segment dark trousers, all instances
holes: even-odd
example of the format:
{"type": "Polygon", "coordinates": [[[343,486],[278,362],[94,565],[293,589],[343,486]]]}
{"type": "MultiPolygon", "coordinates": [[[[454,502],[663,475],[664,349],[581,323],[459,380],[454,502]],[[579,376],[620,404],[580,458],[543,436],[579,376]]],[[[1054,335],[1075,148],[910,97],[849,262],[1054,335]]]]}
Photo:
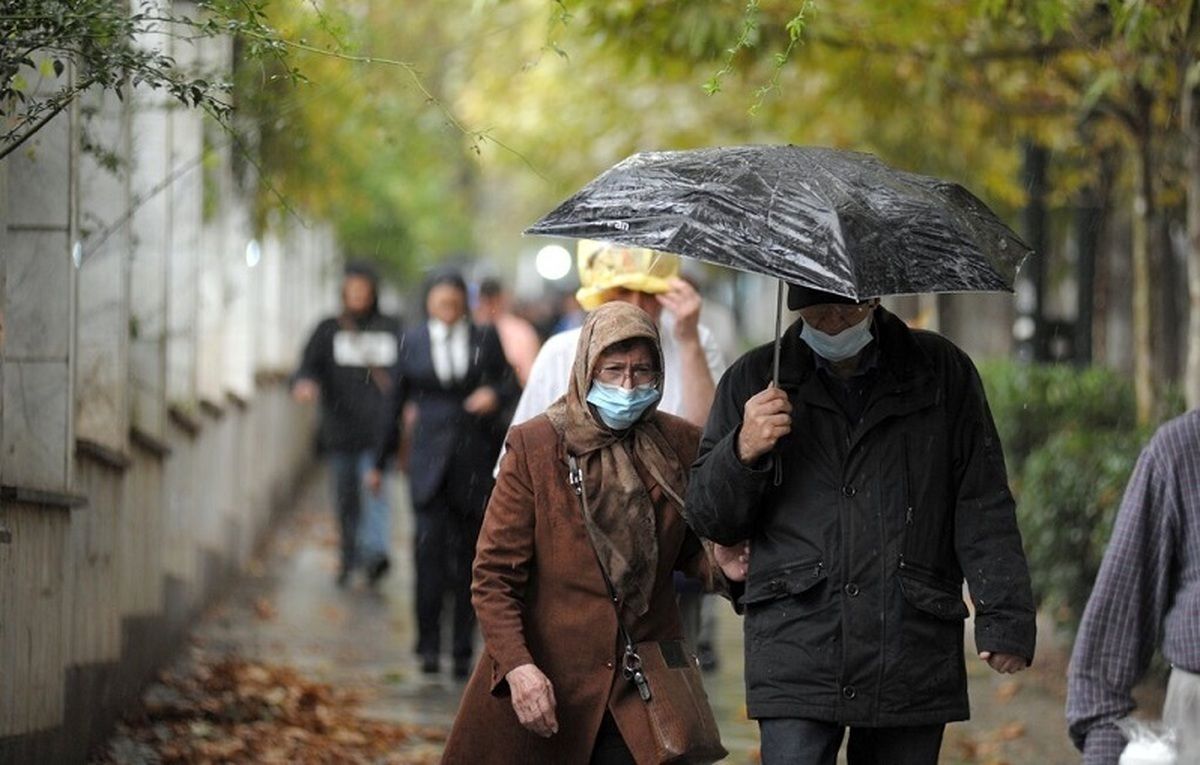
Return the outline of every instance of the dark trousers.
{"type": "Polygon", "coordinates": [[[606,712],[597,735],[589,765],[636,765],[636,761],[625,742],[615,722],[610,713],[606,712]]]}
{"type": "Polygon", "coordinates": [[[424,502],[416,503],[416,525],[415,548],[418,637],[416,652],[423,657],[438,657],[441,652],[440,626],[444,600],[448,591],[452,597],[454,628],[452,654],[455,660],[466,661],[472,659],[475,618],[470,595],[471,573],[477,537],[481,526],[486,495],[475,491],[457,491],[453,479],[448,479],[434,496],[424,502]]]}
{"type": "MultiPolygon", "coordinates": [[[[761,737],[761,762],[765,765],[803,764],[808,765],[834,765],[847,727],[838,724],[797,718],[767,718],[759,721],[761,737]]],[[[851,727],[847,752],[848,765],[937,765],[944,729],[943,723],[934,725],[869,728],[851,727]]]]}
{"type": "Polygon", "coordinates": [[[358,468],[359,452],[335,452],[328,456],[334,492],[335,507],[339,525],[340,539],[340,571],[345,572],[353,570],[360,561],[357,560],[357,541],[362,513],[362,485],[358,468]]]}

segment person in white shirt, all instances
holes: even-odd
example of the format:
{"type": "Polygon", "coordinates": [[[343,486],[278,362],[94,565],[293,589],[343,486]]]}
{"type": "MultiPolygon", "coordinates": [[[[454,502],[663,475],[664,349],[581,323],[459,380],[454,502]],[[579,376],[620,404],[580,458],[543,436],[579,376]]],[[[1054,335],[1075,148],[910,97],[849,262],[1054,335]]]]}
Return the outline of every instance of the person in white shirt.
{"type": "MultiPolygon", "coordinates": [[[[702,303],[699,293],[687,282],[677,277],[678,261],[675,256],[644,249],[584,241],[580,243],[579,258],[581,286],[576,297],[584,309],[591,310],[606,302],[617,300],[637,305],[658,321],[662,336],[665,380],[659,410],[685,418],[700,427],[705,425],[717,381],[726,368],[725,358],[713,334],[699,321],[702,303]]],[[[547,340],[536,357],[511,423],[515,425],[533,418],[566,392],[580,330],[576,328],[558,333],[547,340]]]]}
{"type": "MultiPolygon", "coordinates": [[[[579,243],[578,264],[581,286],[575,296],[582,307],[590,311],[609,301],[623,301],[640,307],[659,323],[665,376],[658,410],[683,418],[703,429],[713,400],[715,385],[726,369],[726,359],[713,333],[699,321],[703,299],[692,285],[678,277],[678,257],[645,249],[584,240],[579,243]]],[[[550,336],[537,355],[509,427],[514,426],[538,416],[567,391],[581,329],[575,328],[550,336]]],[[[716,668],[713,619],[706,612],[713,607],[697,584],[677,579],[680,608],[687,639],[697,650],[704,670],[716,668]]]]}

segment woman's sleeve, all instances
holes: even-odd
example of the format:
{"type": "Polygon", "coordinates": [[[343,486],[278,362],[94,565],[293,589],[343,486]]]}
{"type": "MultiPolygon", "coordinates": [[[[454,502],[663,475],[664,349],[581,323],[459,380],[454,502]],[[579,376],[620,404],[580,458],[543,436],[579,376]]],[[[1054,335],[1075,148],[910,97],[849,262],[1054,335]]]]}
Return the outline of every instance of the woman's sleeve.
{"type": "Polygon", "coordinates": [[[505,675],[514,668],[533,661],[526,644],[523,619],[526,589],[533,563],[535,522],[534,499],[522,436],[510,431],[507,447],[479,534],[473,570],[472,599],[487,651],[496,664],[492,680],[492,693],[504,694],[508,692],[505,675]]]}
{"type": "Polygon", "coordinates": [[[680,551],[680,555],[677,562],[677,569],[686,576],[700,582],[705,592],[714,593],[731,600],[740,594],[740,583],[731,582],[727,580],[716,561],[712,551],[712,542],[701,539],[689,530],[680,551]]]}

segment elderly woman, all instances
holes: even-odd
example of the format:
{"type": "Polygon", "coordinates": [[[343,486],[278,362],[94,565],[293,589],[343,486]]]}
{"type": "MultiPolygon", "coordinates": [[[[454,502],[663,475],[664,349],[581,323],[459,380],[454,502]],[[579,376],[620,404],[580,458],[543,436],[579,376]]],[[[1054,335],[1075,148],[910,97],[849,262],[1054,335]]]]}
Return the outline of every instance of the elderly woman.
{"type": "Polygon", "coordinates": [[[698,448],[699,430],[682,419],[655,411],[663,381],[658,329],[646,312],[625,303],[609,303],[590,314],[583,326],[568,392],[541,415],[512,429],[477,545],[472,594],[486,649],[468,685],[444,753],[444,763],[615,763],[640,761],[653,745],[645,711],[624,702],[618,620],[600,564],[617,594],[622,622],[634,641],[681,639],[682,633],[671,574],[679,569],[715,587],[722,575],[714,559],[732,580],[744,576],[744,559],[732,548],[715,549],[711,558],[680,516],[687,472],[698,448]],[[584,476],[588,515],[570,485],[569,456],[576,458],[584,476]]]}

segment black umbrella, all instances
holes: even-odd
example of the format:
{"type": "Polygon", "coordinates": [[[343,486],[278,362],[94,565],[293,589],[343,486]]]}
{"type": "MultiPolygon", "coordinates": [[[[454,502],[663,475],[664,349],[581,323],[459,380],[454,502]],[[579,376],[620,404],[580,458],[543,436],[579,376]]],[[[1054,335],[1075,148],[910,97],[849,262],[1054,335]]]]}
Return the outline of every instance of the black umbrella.
{"type": "Polygon", "coordinates": [[[779,146],[745,146],[636,154],[611,168],[527,229],[525,233],[604,240],[665,251],[857,299],[929,292],[1010,291],[1019,264],[1032,251],[984,203],[958,184],[893,169],[871,155],[817,147],[779,146]]]}

